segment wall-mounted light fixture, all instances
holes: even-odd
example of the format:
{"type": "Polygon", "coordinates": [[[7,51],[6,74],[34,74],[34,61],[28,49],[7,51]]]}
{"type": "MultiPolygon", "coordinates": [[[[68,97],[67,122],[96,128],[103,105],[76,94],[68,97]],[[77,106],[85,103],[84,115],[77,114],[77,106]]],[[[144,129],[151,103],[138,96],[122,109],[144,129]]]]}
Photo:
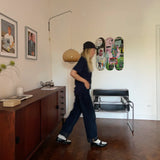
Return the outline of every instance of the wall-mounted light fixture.
{"type": "Polygon", "coordinates": [[[63,12],[57,15],[53,16],[50,18],[49,17],[48,24],[48,30],[50,33],[50,21],[55,18],[65,14],[68,13],[72,13],[72,11],[70,10],[63,12]]]}
{"type": "MultiPolygon", "coordinates": [[[[77,62],[79,60],[80,56],[80,55],[76,50],[72,49],[68,49],[68,50],[64,52],[63,56],[63,60],[66,62],[77,62]]],[[[72,11],[70,10],[63,12],[50,18],[49,17],[48,24],[48,30],[50,33],[50,21],[55,18],[62,15],[69,13],[72,13],[72,11]]]]}
{"type": "Polygon", "coordinates": [[[70,50],[65,51],[63,55],[63,60],[66,62],[77,62],[79,60],[80,56],[80,55],[77,51],[73,49],[68,49],[70,50]]]}

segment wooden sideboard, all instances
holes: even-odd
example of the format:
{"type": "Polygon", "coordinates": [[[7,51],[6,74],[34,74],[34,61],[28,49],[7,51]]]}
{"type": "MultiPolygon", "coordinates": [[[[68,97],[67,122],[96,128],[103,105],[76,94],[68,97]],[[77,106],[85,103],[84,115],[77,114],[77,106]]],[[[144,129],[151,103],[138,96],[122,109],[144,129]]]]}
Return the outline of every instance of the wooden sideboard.
{"type": "Polygon", "coordinates": [[[48,135],[52,133],[56,126],[64,116],[66,112],[66,90],[65,86],[58,86],[53,90],[47,90],[35,89],[31,91],[26,92],[25,94],[31,94],[34,96],[24,101],[23,100],[21,104],[11,108],[2,107],[2,103],[0,103],[0,160],[22,160],[29,159],[34,151],[38,149],[38,148],[44,141],[48,135]]]}

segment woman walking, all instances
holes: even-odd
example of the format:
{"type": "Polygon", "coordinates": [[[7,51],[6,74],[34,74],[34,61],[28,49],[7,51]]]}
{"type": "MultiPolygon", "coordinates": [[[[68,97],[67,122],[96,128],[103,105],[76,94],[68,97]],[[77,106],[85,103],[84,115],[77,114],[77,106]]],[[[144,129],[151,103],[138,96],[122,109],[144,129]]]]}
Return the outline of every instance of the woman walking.
{"type": "Polygon", "coordinates": [[[72,140],[68,140],[67,138],[72,131],[73,128],[79,118],[81,113],[83,114],[84,123],[88,142],[92,144],[90,145],[93,146],[103,147],[107,145],[107,142],[102,141],[98,139],[95,112],[93,106],[91,98],[89,91],[91,87],[91,80],[93,68],[92,63],[92,57],[94,56],[96,47],[95,46],[92,42],[88,41],[83,44],[83,51],[80,58],[78,62],[71,71],[70,75],[75,79],[75,91],[74,89],[75,99],[74,106],[68,117],[65,122],[56,140],[57,142],[66,144],[70,144],[72,140]]]}

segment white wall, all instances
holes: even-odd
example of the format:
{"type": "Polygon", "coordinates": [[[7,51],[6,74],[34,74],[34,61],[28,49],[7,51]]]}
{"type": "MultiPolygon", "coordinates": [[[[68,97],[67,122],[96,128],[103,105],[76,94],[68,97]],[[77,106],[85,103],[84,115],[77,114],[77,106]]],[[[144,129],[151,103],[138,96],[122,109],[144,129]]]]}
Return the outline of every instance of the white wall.
{"type": "MultiPolygon", "coordinates": [[[[64,51],[72,47],[81,53],[83,43],[88,40],[95,42],[96,39],[101,36],[105,38],[110,37],[114,38],[118,36],[123,37],[125,46],[124,53],[125,59],[123,71],[115,71],[117,70],[109,71],[106,70],[102,71],[98,71],[95,66],[95,56],[94,59],[94,67],[92,88],[128,88],[130,92],[130,98],[135,104],[135,118],[140,119],[157,119],[156,96],[156,37],[155,32],[156,34],[155,26],[160,23],[160,17],[159,13],[160,7],[160,0],[154,0],[102,0],[99,1],[95,0],[72,0],[68,1],[58,0],[50,0],[50,6],[52,6],[51,15],[55,15],[71,9],[73,13],[71,15],[70,13],[54,19],[52,22],[52,31],[51,36],[52,46],[53,78],[56,84],[67,85],[68,100],[67,105],[71,110],[74,98],[73,94],[74,80],[68,75],[74,64],[70,64],[63,62],[62,57],[64,51]]],[[[107,117],[118,118],[117,114],[104,113],[106,114],[98,113],[97,117],[107,117]]]]}
{"type": "Polygon", "coordinates": [[[23,86],[25,91],[30,90],[36,88],[40,86],[39,84],[40,80],[46,81],[51,79],[51,59],[49,39],[48,28],[49,9],[48,11],[49,5],[48,0],[27,0],[29,1],[23,0],[13,0],[15,1],[7,0],[0,0],[0,12],[17,21],[18,23],[18,58],[12,58],[0,57],[0,64],[5,63],[3,64],[8,64],[10,60],[14,60],[17,66],[11,69],[7,69],[0,74],[0,98],[15,94],[17,85],[23,86]],[[31,60],[25,59],[25,26],[28,26],[33,29],[37,31],[38,35],[38,60],[31,60]]]}

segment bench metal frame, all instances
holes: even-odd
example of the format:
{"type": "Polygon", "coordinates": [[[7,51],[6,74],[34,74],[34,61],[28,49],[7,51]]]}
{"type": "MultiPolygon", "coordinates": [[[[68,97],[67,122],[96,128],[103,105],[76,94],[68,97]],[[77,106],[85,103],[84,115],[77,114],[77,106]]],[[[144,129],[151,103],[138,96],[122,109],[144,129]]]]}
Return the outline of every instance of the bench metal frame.
{"type": "Polygon", "coordinates": [[[125,113],[127,114],[126,118],[127,122],[127,124],[129,127],[132,133],[133,135],[134,133],[134,103],[130,100],[129,99],[129,94],[127,89],[123,90],[115,90],[117,89],[111,90],[105,90],[99,89],[101,90],[95,89],[93,91],[94,100],[93,103],[95,111],[101,111],[110,112],[125,113]],[[121,101],[115,102],[102,101],[101,98],[103,96],[119,96],[121,99],[121,101]],[[124,109],[120,110],[122,109],[115,110],[117,109],[111,110],[107,110],[107,107],[112,108],[113,105],[115,107],[116,105],[120,105],[124,107],[124,109]],[[129,117],[129,113],[132,109],[132,113],[131,120],[129,117]],[[104,107],[100,107],[103,105],[101,104],[105,105],[106,109],[101,109],[104,107]],[[98,109],[97,107],[98,105],[98,109]]]}

